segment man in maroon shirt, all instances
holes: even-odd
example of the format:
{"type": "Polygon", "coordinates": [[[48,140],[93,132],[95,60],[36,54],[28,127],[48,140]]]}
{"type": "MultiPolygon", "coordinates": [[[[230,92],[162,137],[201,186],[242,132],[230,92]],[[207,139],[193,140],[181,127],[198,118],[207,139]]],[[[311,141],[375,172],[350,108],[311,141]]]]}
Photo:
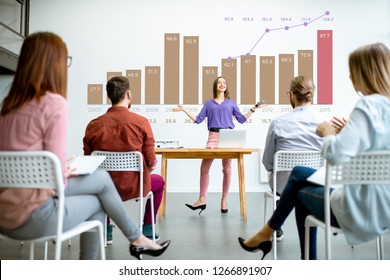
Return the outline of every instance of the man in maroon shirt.
{"type": "MultiPolygon", "coordinates": [[[[85,155],[90,155],[94,150],[113,151],[121,152],[130,151],[138,151],[143,154],[144,162],[144,176],[143,180],[144,186],[144,196],[151,190],[154,195],[154,221],[156,221],[156,217],[163,195],[165,182],[161,176],[156,174],[150,174],[156,166],[157,161],[154,149],[155,142],[152,130],[148,120],[144,117],[129,111],[132,97],[130,89],[129,81],[126,77],[120,76],[116,76],[111,78],[107,83],[106,88],[108,97],[111,101],[112,105],[105,114],[93,120],[88,124],[83,141],[85,155]]],[[[139,191],[139,173],[133,172],[115,171],[111,171],[110,174],[123,201],[125,201],[140,196],[139,191]]],[[[143,229],[143,234],[152,239],[152,218],[150,212],[150,200],[148,200],[145,211],[143,229]]],[[[107,243],[112,245],[112,234],[110,237],[110,232],[112,232],[112,224],[107,227],[107,243]]],[[[160,239],[158,234],[155,234],[156,240],[160,239]]]]}

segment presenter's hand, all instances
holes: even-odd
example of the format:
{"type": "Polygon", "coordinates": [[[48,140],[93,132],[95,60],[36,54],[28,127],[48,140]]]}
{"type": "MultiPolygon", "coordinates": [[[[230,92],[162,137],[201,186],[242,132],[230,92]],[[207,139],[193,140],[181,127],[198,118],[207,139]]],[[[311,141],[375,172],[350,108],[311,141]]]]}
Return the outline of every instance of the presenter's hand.
{"type": "Polygon", "coordinates": [[[268,106],[268,104],[266,104],[265,100],[261,100],[255,104],[255,108],[257,109],[258,108],[263,108],[268,106]]]}
{"type": "Polygon", "coordinates": [[[192,121],[195,121],[196,120],[196,116],[192,113],[188,111],[181,105],[177,105],[177,108],[173,108],[172,111],[173,112],[181,112],[181,111],[185,113],[192,121]]]}
{"type": "Polygon", "coordinates": [[[173,108],[172,110],[173,112],[177,112],[184,111],[184,109],[182,105],[177,105],[177,108],[173,108]]]}

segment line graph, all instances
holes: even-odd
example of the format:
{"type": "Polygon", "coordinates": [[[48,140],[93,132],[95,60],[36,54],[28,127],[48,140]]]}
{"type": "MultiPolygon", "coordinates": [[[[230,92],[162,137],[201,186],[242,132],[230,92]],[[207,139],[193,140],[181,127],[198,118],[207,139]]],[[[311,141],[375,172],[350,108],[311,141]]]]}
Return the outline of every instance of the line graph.
{"type": "MultiPolygon", "coordinates": [[[[303,23],[299,24],[292,25],[290,26],[286,25],[283,27],[270,28],[266,28],[264,32],[250,50],[250,51],[245,54],[248,56],[250,56],[253,51],[257,46],[266,34],[267,34],[274,31],[286,30],[286,31],[294,28],[301,27],[305,27],[318,20],[326,16],[329,16],[331,12],[327,11],[325,13],[313,19],[314,20],[304,21],[303,23]]],[[[231,60],[235,58],[239,58],[241,56],[230,56],[226,59],[231,60]]]]}

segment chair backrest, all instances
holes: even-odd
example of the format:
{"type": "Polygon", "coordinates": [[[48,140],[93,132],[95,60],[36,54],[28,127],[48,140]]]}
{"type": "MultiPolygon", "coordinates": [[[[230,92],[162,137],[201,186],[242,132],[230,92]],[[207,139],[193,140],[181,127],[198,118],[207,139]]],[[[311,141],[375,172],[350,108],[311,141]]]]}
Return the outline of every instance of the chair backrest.
{"type": "Polygon", "coordinates": [[[54,153],[47,151],[26,151],[22,152],[16,151],[0,151],[0,187],[7,188],[51,188],[56,190],[56,194],[58,198],[57,218],[56,237],[56,242],[60,244],[59,239],[63,229],[64,197],[64,185],[61,164],[58,158],[54,153]]]}
{"type": "Polygon", "coordinates": [[[99,168],[104,169],[108,171],[137,171],[143,173],[143,156],[139,151],[119,152],[103,151],[97,150],[93,151],[91,155],[103,155],[107,157],[102,163],[99,168]]]}
{"type": "Polygon", "coordinates": [[[390,184],[390,151],[374,151],[372,152],[366,152],[358,154],[345,164],[339,165],[335,165],[327,164],[326,182],[331,185],[334,184],[390,184]]]}
{"type": "Polygon", "coordinates": [[[0,151],[0,187],[15,188],[51,188],[63,191],[64,186],[63,184],[61,164],[57,156],[51,152],[45,151],[31,151],[27,152],[11,151],[0,151]]]}
{"type": "Polygon", "coordinates": [[[275,173],[281,171],[290,171],[296,166],[304,166],[311,167],[317,169],[322,165],[323,161],[320,151],[285,151],[281,150],[276,152],[274,156],[274,161],[273,172],[275,173]]]}
{"type": "MultiPolygon", "coordinates": [[[[92,156],[97,155],[102,156],[106,156],[105,160],[102,163],[98,168],[110,171],[134,171],[140,173],[140,178],[139,182],[140,194],[143,194],[143,157],[142,153],[138,151],[118,152],[106,151],[96,150],[91,153],[92,156]]],[[[141,201],[140,206],[142,206],[142,195],[140,195],[141,201]]]]}
{"type": "Polygon", "coordinates": [[[273,189],[276,190],[277,184],[277,173],[281,171],[290,171],[296,166],[304,166],[313,168],[317,169],[323,164],[323,160],[320,151],[289,151],[281,150],[274,153],[273,174],[273,189]]]}

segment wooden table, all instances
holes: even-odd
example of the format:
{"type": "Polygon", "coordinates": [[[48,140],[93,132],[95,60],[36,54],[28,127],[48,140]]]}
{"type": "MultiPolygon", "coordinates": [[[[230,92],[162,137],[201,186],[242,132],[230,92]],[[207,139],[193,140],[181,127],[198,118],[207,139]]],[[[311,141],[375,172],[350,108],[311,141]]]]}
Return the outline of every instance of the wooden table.
{"type": "Polygon", "coordinates": [[[155,149],[156,154],[162,154],[161,169],[161,174],[165,181],[165,189],[163,199],[158,212],[158,218],[161,220],[166,211],[166,196],[168,172],[168,159],[215,159],[230,158],[238,160],[239,197],[240,199],[240,213],[244,221],[247,221],[246,198],[244,172],[244,155],[259,151],[259,149],[253,148],[212,148],[214,149],[206,148],[163,148],[159,149],[155,149]]]}

